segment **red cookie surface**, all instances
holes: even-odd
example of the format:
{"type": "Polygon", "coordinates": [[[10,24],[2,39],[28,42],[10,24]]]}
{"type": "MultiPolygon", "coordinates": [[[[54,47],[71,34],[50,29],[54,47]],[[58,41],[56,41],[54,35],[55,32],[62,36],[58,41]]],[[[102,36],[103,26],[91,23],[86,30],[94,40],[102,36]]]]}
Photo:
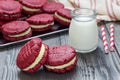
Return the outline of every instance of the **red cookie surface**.
{"type": "Polygon", "coordinates": [[[54,19],[52,15],[44,13],[45,14],[40,14],[34,15],[26,19],[26,20],[30,25],[33,31],[40,32],[46,31],[52,29],[52,27],[54,23],[54,19]]]}
{"type": "Polygon", "coordinates": [[[22,9],[22,8],[21,4],[17,1],[11,1],[13,0],[9,1],[0,1],[0,14],[13,14],[20,13],[22,9]]]}
{"type": "Polygon", "coordinates": [[[55,66],[60,65],[62,65],[69,62],[71,60],[76,56],[76,52],[75,49],[72,48],[72,47],[65,45],[61,46],[55,46],[49,49],[49,53],[48,58],[46,62],[47,65],[55,66]]]}
{"type": "Polygon", "coordinates": [[[47,24],[53,22],[54,20],[53,16],[49,14],[43,13],[45,14],[40,14],[34,15],[30,17],[27,19],[26,20],[28,23],[38,25],[43,24],[47,24]]]}
{"type": "Polygon", "coordinates": [[[64,26],[69,26],[71,18],[70,11],[69,9],[64,9],[60,8],[62,9],[57,10],[54,17],[55,21],[59,22],[61,24],[66,25],[64,26]],[[68,20],[70,21],[65,21],[59,18],[58,16],[59,16],[68,20]]]}
{"type": "Polygon", "coordinates": [[[2,30],[3,34],[9,35],[7,34],[11,35],[18,34],[24,32],[30,28],[28,22],[24,21],[14,21],[7,23],[2,26],[2,30]]]}
{"type": "Polygon", "coordinates": [[[32,8],[40,8],[48,1],[46,0],[19,0],[22,5],[32,8]]]}
{"type": "Polygon", "coordinates": [[[21,4],[17,1],[7,0],[9,1],[0,1],[0,19],[5,20],[14,20],[20,17],[21,16],[21,12],[22,8],[21,4]],[[6,5],[7,5],[7,6],[6,7],[6,5]]]}
{"type": "Polygon", "coordinates": [[[59,15],[66,18],[71,19],[71,15],[70,14],[71,10],[67,9],[63,8],[65,9],[62,8],[56,11],[58,15],[59,15]]]}
{"type": "Polygon", "coordinates": [[[17,57],[16,62],[17,66],[24,71],[23,69],[26,69],[24,68],[31,66],[29,65],[33,64],[36,59],[40,53],[42,46],[43,44],[45,48],[45,49],[44,53],[40,61],[33,67],[25,71],[31,73],[37,71],[41,66],[42,65],[44,64],[47,58],[48,50],[49,50],[48,45],[42,43],[41,39],[39,38],[33,38],[33,39],[27,42],[21,49],[17,57]]]}
{"type": "Polygon", "coordinates": [[[75,66],[77,62],[76,53],[75,49],[69,46],[65,45],[61,46],[55,46],[49,49],[49,51],[48,58],[44,67],[46,68],[44,69],[48,69],[46,70],[51,71],[59,73],[64,73],[64,72],[72,70],[75,66]],[[49,66],[53,66],[54,67],[59,66],[63,66],[63,65],[68,63],[73,60],[74,59],[75,59],[74,63],[71,64],[63,68],[57,69],[59,68],[50,69],[52,68],[46,67],[49,66]]]}
{"type": "Polygon", "coordinates": [[[64,5],[62,3],[56,2],[49,2],[44,5],[43,6],[43,10],[48,13],[53,14],[57,11],[55,10],[59,10],[60,8],[64,8],[64,5]]]}
{"type": "Polygon", "coordinates": [[[1,31],[2,25],[8,22],[6,21],[0,20],[0,33],[1,31]]]}
{"type": "Polygon", "coordinates": [[[32,31],[28,23],[29,22],[23,21],[13,21],[8,23],[7,23],[3,25],[2,26],[1,31],[2,29],[3,36],[6,40],[11,41],[15,41],[27,38],[31,36],[32,36],[32,31]],[[27,34],[26,32],[27,30],[27,34]]]}
{"type": "Polygon", "coordinates": [[[29,33],[23,36],[17,37],[11,37],[7,35],[4,35],[3,33],[3,37],[8,41],[16,41],[24,39],[32,36],[32,29],[29,33]]]}
{"type": "Polygon", "coordinates": [[[0,0],[1,1],[16,1],[14,0],[0,0]]]}

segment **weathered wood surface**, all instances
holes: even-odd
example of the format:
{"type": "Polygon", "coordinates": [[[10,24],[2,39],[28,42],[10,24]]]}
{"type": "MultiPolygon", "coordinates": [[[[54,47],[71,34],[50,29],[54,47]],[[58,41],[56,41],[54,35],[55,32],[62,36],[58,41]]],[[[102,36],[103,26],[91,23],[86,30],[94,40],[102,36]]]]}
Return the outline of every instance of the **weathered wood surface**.
{"type": "MultiPolygon", "coordinates": [[[[86,54],[77,54],[78,60],[77,67],[76,65],[75,69],[69,72],[67,72],[63,74],[58,74],[46,71],[42,68],[37,72],[33,74],[28,74],[21,71],[20,70],[16,65],[16,57],[22,45],[24,45],[24,43],[22,43],[5,47],[0,49],[0,80],[120,80],[120,35],[119,37],[120,31],[120,23],[113,23],[116,25],[115,30],[115,51],[113,52],[108,52],[110,53],[106,55],[104,52],[103,44],[102,41],[101,34],[99,34],[99,43],[98,48],[94,51],[90,53],[86,54]]],[[[49,46],[60,45],[64,45],[68,43],[68,32],[62,32],[64,33],[60,33],[52,35],[47,36],[42,38],[43,42],[47,43],[49,46]]],[[[107,37],[109,40],[109,31],[108,33],[109,25],[111,23],[106,23],[107,37]]]]}

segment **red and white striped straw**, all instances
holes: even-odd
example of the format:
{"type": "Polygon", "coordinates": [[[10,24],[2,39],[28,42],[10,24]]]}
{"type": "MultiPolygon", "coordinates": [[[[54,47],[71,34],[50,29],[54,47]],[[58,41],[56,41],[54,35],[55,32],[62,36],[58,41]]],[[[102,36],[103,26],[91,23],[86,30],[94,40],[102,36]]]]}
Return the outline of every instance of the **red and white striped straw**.
{"type": "Polygon", "coordinates": [[[105,53],[108,53],[108,44],[106,36],[105,29],[103,25],[101,26],[102,38],[104,47],[105,53]]]}
{"type": "Polygon", "coordinates": [[[112,23],[110,26],[110,51],[114,51],[114,25],[112,23]]]}

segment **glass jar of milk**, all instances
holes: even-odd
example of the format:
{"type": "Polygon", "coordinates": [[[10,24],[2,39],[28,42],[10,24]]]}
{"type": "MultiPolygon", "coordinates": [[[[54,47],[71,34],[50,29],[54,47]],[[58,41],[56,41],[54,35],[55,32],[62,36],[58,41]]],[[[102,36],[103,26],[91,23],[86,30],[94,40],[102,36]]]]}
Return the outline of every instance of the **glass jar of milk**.
{"type": "Polygon", "coordinates": [[[92,51],[96,49],[98,44],[98,29],[96,19],[96,12],[94,10],[83,8],[77,8],[79,9],[75,9],[72,11],[71,12],[72,19],[70,24],[69,33],[69,40],[68,38],[69,42],[69,45],[76,49],[77,52],[83,53],[87,53],[92,51]]]}

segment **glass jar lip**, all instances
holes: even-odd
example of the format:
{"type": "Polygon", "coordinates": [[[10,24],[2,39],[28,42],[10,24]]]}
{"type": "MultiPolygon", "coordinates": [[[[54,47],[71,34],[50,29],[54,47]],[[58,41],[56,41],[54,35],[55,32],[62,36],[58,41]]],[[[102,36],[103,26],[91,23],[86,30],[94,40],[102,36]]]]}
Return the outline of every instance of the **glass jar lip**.
{"type": "Polygon", "coordinates": [[[94,17],[98,14],[97,13],[95,10],[88,8],[75,8],[75,9],[71,11],[71,16],[74,17],[79,17],[77,16],[86,17],[94,17]],[[87,10],[93,12],[93,13],[88,15],[84,15],[78,12],[81,10],[87,10]]]}

